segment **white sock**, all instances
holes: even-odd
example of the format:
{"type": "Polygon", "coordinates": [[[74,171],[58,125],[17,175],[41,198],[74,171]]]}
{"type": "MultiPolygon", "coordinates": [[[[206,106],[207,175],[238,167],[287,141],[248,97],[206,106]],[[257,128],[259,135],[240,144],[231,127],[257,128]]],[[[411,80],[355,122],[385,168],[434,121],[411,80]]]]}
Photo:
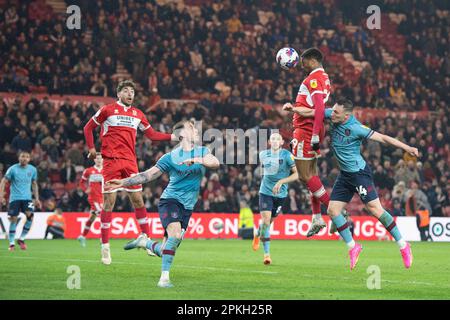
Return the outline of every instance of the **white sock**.
{"type": "Polygon", "coordinates": [[[405,240],[402,238],[401,239],[397,241],[397,243],[400,249],[404,249],[405,248],[407,244],[405,240]]]}
{"type": "Polygon", "coordinates": [[[110,248],[110,244],[109,243],[105,243],[103,244],[102,245],[102,249],[109,249],[110,248]]]}
{"type": "Polygon", "coordinates": [[[347,245],[349,249],[353,249],[355,246],[355,242],[353,239],[351,242],[347,243],[347,245]]]}
{"type": "Polygon", "coordinates": [[[321,214],[312,214],[312,220],[317,220],[321,219],[321,214]]]}
{"type": "Polygon", "coordinates": [[[169,280],[169,271],[162,271],[161,275],[160,280],[169,280]]]}

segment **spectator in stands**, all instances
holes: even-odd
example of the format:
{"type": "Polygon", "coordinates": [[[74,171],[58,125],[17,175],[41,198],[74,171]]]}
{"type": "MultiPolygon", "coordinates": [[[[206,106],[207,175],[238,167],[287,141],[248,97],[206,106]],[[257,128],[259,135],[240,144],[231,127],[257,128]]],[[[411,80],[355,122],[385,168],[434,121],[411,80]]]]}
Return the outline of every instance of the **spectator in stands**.
{"type": "Polygon", "coordinates": [[[69,205],[72,210],[79,212],[88,211],[89,209],[88,197],[86,193],[79,187],[75,188],[77,189],[71,191],[69,197],[69,205]]]}
{"type": "Polygon", "coordinates": [[[301,203],[300,199],[297,194],[296,190],[292,188],[290,188],[288,194],[288,198],[285,202],[283,208],[283,212],[287,212],[295,214],[302,213],[301,210],[301,203]]]}
{"type": "Polygon", "coordinates": [[[32,148],[32,145],[31,140],[24,129],[20,130],[18,135],[13,138],[11,145],[16,152],[24,151],[31,152],[32,148]]]}
{"type": "Polygon", "coordinates": [[[66,159],[66,160],[63,164],[60,171],[60,180],[62,183],[66,183],[71,182],[69,183],[74,183],[76,179],[76,174],[75,167],[72,163],[70,159],[66,159]]]}
{"type": "Polygon", "coordinates": [[[39,193],[40,197],[43,202],[47,201],[51,199],[56,199],[56,195],[52,188],[49,180],[46,180],[42,182],[40,186],[39,193]]]}
{"type": "Polygon", "coordinates": [[[5,144],[12,141],[16,134],[16,131],[13,125],[11,118],[7,117],[5,117],[3,123],[0,124],[0,135],[3,139],[0,139],[0,148],[4,149],[2,148],[6,145],[5,144]]]}
{"type": "Polygon", "coordinates": [[[47,219],[47,227],[45,233],[44,239],[48,239],[48,234],[50,233],[52,235],[52,239],[64,239],[64,234],[66,227],[66,223],[65,219],[62,215],[62,209],[60,208],[56,208],[54,214],[50,215],[47,219]]]}

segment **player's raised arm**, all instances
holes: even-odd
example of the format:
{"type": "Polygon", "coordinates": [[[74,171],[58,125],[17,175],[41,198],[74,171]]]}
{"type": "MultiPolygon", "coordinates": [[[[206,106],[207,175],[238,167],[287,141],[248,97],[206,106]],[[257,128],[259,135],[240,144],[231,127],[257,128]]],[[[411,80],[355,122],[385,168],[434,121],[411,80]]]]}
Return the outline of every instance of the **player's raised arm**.
{"type": "Polygon", "coordinates": [[[191,165],[195,163],[201,164],[207,168],[211,169],[215,169],[219,168],[220,164],[219,160],[213,155],[209,153],[203,157],[199,157],[188,159],[182,162],[182,164],[191,165]]]}
{"type": "Polygon", "coordinates": [[[388,144],[401,149],[413,156],[418,157],[419,155],[418,149],[414,147],[412,147],[402,142],[397,139],[390,136],[379,133],[374,131],[372,135],[371,135],[369,139],[385,144],[388,144]]]}
{"type": "Polygon", "coordinates": [[[98,125],[99,127],[99,123],[93,118],[102,110],[98,110],[100,111],[90,119],[84,127],[84,130],[83,128],[85,140],[89,150],[89,154],[88,157],[93,160],[96,156],[96,152],[94,142],[93,132],[98,125]]]}
{"type": "Polygon", "coordinates": [[[0,182],[0,205],[2,205],[6,204],[4,196],[5,187],[7,180],[5,177],[3,177],[0,182]]]}
{"type": "Polygon", "coordinates": [[[178,140],[174,134],[170,134],[156,131],[153,128],[143,113],[142,112],[141,121],[139,127],[144,133],[145,137],[153,141],[178,141],[178,140]]]}
{"type": "Polygon", "coordinates": [[[128,178],[122,179],[114,179],[109,181],[105,183],[105,190],[113,190],[118,188],[131,186],[143,184],[151,181],[156,179],[162,175],[162,171],[158,167],[154,166],[146,171],[139,173],[134,176],[128,178]]]}
{"type": "Polygon", "coordinates": [[[285,104],[284,104],[282,109],[285,111],[296,113],[305,118],[313,118],[316,110],[305,107],[294,107],[291,103],[287,103],[285,104]]]}

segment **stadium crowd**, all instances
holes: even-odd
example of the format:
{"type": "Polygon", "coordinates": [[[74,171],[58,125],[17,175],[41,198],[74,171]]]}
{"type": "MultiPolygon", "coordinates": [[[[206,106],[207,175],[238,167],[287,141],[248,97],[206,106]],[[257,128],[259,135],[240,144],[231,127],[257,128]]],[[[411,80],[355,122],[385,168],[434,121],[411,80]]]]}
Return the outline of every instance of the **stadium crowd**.
{"type": "Polygon", "coordinates": [[[449,101],[449,62],[448,2],[415,0],[411,11],[407,1],[387,1],[382,10],[405,12],[406,18],[398,27],[398,32],[408,35],[404,58],[388,62],[383,58],[382,49],[374,36],[360,25],[367,14],[355,15],[355,4],[360,11],[364,3],[340,0],[339,10],[329,1],[308,0],[291,2],[246,0],[210,1],[206,0],[190,1],[199,4],[209,4],[189,10],[189,5],[179,9],[174,3],[158,4],[154,1],[71,1],[67,4],[79,4],[83,13],[82,30],[70,30],[66,28],[64,15],[51,15],[51,9],[43,0],[17,2],[17,8],[11,5],[0,9],[0,16],[5,17],[0,24],[1,71],[0,91],[22,92],[36,90],[65,94],[114,95],[116,66],[119,61],[131,72],[133,78],[141,84],[146,95],[155,92],[163,98],[197,97],[203,94],[210,98],[213,93],[232,103],[243,103],[251,101],[268,104],[279,103],[294,98],[303,72],[282,72],[275,62],[276,51],[287,44],[300,50],[313,46],[319,47],[331,58],[326,66],[337,95],[346,95],[358,105],[368,107],[419,110],[435,110],[446,107],[449,101]],[[354,60],[364,62],[364,68],[357,72],[342,72],[344,67],[330,57],[351,53],[354,60]],[[357,26],[356,31],[349,31],[345,28],[351,24],[357,26]],[[437,10],[447,9],[445,16],[435,14],[437,10]]]}
{"type": "MultiPolygon", "coordinates": [[[[359,27],[353,33],[346,30],[348,23],[359,24],[351,19],[351,6],[338,10],[332,3],[312,0],[298,1],[189,1],[193,3],[211,3],[197,10],[179,9],[173,4],[160,5],[153,1],[69,1],[80,6],[83,13],[82,30],[67,30],[64,16],[55,15],[45,1],[11,1],[17,4],[0,7],[0,92],[45,92],[51,94],[77,94],[115,96],[117,63],[122,63],[142,88],[137,97],[138,105],[146,109],[160,99],[196,98],[199,104],[169,104],[164,108],[153,108],[149,118],[154,127],[170,133],[172,124],[183,118],[195,118],[214,128],[282,128],[286,120],[273,108],[261,108],[261,105],[274,105],[295,99],[303,72],[298,68],[293,72],[282,72],[273,59],[278,49],[288,44],[298,50],[316,45],[329,57],[350,52],[355,60],[366,62],[361,72],[349,77],[340,64],[330,61],[325,64],[335,90],[334,96],[345,95],[362,107],[431,111],[430,117],[420,120],[378,118],[367,124],[374,129],[392,135],[420,148],[420,159],[411,159],[399,152],[370,142],[364,148],[364,156],[372,166],[384,205],[398,215],[408,214],[410,199],[414,198],[420,208],[426,208],[438,217],[449,204],[449,93],[448,16],[436,17],[436,10],[448,9],[448,2],[433,1],[433,6],[424,6],[425,0],[416,0],[412,10],[400,0],[388,1],[386,9],[407,15],[397,30],[407,38],[404,58],[385,62],[380,45],[372,34],[359,27]]],[[[0,170],[3,175],[8,166],[16,162],[18,150],[31,150],[33,163],[38,167],[41,196],[48,211],[57,206],[66,211],[82,211],[88,208],[86,195],[76,186],[81,170],[90,164],[86,162],[83,127],[88,118],[100,107],[95,104],[73,104],[69,99],[56,110],[49,100],[32,99],[26,103],[19,98],[8,104],[0,98],[0,146],[4,151],[0,156],[0,170]],[[55,184],[64,186],[55,191],[55,184]]],[[[258,213],[259,168],[255,165],[224,165],[204,181],[196,210],[208,212],[237,212],[244,203],[258,213]]],[[[140,136],[137,149],[140,169],[149,168],[170,146],[163,143],[154,144],[140,136]]],[[[310,213],[309,196],[300,184],[292,184],[284,213],[310,213]]],[[[338,172],[337,165],[328,151],[328,138],[323,145],[325,156],[320,162],[321,176],[327,187],[331,187],[338,172]]],[[[166,180],[145,187],[144,198],[148,210],[154,211],[166,180]]],[[[125,194],[119,194],[116,211],[132,211],[125,194]]],[[[355,207],[353,213],[361,213],[361,207],[355,207]]]]}

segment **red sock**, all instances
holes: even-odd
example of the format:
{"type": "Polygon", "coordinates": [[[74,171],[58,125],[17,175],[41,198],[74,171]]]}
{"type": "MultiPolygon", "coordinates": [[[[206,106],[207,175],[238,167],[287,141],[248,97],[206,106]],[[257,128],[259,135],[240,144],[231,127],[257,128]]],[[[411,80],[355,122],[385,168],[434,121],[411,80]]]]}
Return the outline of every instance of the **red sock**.
{"type": "Polygon", "coordinates": [[[82,234],[85,238],[88,233],[93,222],[94,221],[88,220],[84,228],[84,229],[82,234]]]}
{"type": "Polygon", "coordinates": [[[318,176],[314,176],[310,178],[310,179],[307,183],[308,190],[312,193],[315,198],[316,198],[323,204],[328,208],[329,200],[329,196],[324,187],[319,177],[318,176]]]}
{"type": "Polygon", "coordinates": [[[109,242],[109,232],[111,224],[112,214],[111,212],[107,212],[103,210],[102,210],[100,215],[101,223],[101,232],[102,244],[110,243],[109,242]]]}
{"type": "Polygon", "coordinates": [[[318,199],[312,195],[311,196],[311,200],[312,214],[321,214],[321,204],[319,200],[320,199],[318,199]]]}
{"type": "Polygon", "coordinates": [[[148,223],[147,212],[145,207],[141,207],[143,208],[135,208],[135,212],[136,218],[139,224],[141,231],[142,232],[149,236],[149,227],[148,223]]]}

